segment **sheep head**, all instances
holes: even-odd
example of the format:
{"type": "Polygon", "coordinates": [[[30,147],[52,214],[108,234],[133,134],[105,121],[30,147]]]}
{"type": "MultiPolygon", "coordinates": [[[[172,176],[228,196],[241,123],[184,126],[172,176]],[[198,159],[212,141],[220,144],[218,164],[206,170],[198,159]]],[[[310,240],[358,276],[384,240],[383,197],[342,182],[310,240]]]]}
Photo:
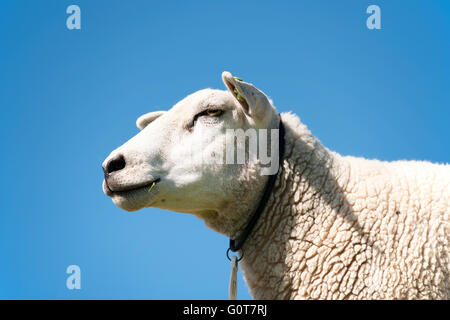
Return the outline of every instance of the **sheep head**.
{"type": "MultiPolygon", "coordinates": [[[[251,155],[251,149],[238,144],[238,136],[232,136],[229,132],[249,132],[249,129],[277,129],[279,117],[268,97],[251,84],[234,77],[228,72],[223,72],[222,78],[227,90],[204,89],[189,95],[167,111],[150,112],[138,118],[136,124],[141,131],[135,136],[111,153],[103,163],[105,178],[103,182],[103,190],[117,206],[128,211],[135,211],[145,207],[155,207],[179,212],[195,214],[206,221],[207,225],[220,232],[230,235],[235,231],[229,225],[231,220],[235,225],[246,219],[245,213],[250,213],[267,179],[266,175],[262,173],[266,167],[259,160],[251,155]],[[236,154],[242,148],[245,155],[244,160],[239,162],[239,156],[230,155],[231,143],[236,154]]],[[[269,147],[270,159],[276,158],[277,154],[269,147]]],[[[275,140],[268,130],[267,142],[275,140]]],[[[255,138],[259,141],[262,137],[257,133],[255,138]]]]}

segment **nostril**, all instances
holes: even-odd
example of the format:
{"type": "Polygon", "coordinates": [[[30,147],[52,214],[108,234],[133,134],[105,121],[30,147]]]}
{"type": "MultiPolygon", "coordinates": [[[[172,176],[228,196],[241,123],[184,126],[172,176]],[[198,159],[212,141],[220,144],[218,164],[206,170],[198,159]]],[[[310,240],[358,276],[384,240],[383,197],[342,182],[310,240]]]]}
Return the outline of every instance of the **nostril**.
{"type": "Polygon", "coordinates": [[[109,174],[116,171],[122,170],[126,165],[125,159],[124,159],[123,155],[120,154],[109,160],[108,164],[107,162],[105,173],[108,174],[109,174]]]}

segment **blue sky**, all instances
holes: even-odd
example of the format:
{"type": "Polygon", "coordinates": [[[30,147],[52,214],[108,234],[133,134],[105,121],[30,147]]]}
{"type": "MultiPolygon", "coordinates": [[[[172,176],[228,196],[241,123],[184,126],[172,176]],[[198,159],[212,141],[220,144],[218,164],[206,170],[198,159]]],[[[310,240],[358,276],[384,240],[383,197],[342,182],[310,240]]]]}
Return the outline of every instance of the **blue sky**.
{"type": "MultiPolygon", "coordinates": [[[[394,1],[119,1],[56,0],[47,1],[3,0],[0,4],[0,105],[2,113],[0,135],[2,182],[0,186],[0,299],[227,299],[229,263],[225,255],[229,239],[208,229],[196,217],[149,208],[132,214],[115,207],[103,193],[101,163],[110,152],[138,132],[134,120],[143,113],[168,108],[188,94],[205,87],[224,88],[219,75],[226,69],[254,84],[270,95],[279,111],[294,111],[326,147],[343,154],[388,160],[409,159],[450,162],[450,2],[446,0],[394,1]],[[66,267],[72,264],[80,265],[82,275],[82,290],[66,289],[66,267]],[[67,30],[65,9],[73,3],[81,7],[81,30],[67,30]],[[366,8],[372,4],[380,5],[382,30],[368,30],[366,8]]],[[[240,275],[237,298],[251,298],[240,275]]]]}

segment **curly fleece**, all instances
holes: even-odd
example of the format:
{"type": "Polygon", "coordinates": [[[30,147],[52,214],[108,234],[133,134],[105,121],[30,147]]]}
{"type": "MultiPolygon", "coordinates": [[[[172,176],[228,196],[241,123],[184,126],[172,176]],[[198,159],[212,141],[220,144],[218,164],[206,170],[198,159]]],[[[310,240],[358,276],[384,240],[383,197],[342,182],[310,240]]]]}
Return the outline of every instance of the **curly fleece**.
{"type": "Polygon", "coordinates": [[[416,161],[387,162],[342,156],[325,148],[293,114],[283,112],[282,119],[286,129],[286,153],[271,197],[254,230],[244,246],[245,256],[241,263],[244,275],[252,296],[257,299],[450,299],[449,260],[450,166],[416,161]]]}

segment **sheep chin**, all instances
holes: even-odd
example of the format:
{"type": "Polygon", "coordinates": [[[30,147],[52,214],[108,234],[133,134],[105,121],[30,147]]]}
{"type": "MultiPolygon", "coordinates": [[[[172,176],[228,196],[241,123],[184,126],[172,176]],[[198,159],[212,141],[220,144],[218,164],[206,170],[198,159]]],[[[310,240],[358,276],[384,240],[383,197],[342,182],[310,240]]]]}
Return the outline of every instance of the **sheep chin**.
{"type": "Polygon", "coordinates": [[[150,207],[154,201],[154,195],[148,193],[148,187],[139,188],[139,189],[123,192],[113,193],[111,196],[113,203],[120,208],[129,212],[134,212],[146,207],[150,207]]]}

